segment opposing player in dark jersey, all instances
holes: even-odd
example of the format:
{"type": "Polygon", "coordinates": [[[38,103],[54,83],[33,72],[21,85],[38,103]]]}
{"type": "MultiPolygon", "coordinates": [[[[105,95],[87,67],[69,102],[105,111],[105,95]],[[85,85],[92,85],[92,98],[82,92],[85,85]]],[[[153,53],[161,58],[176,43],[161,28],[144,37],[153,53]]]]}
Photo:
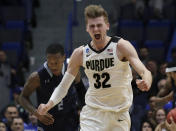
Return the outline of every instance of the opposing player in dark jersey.
{"type": "MultiPolygon", "coordinates": [[[[36,108],[32,105],[29,98],[34,91],[36,91],[37,97],[37,102],[38,104],[47,102],[55,88],[60,82],[62,79],[66,67],[64,63],[65,59],[65,57],[64,50],[62,46],[58,44],[50,44],[46,50],[46,56],[47,60],[38,71],[32,73],[29,77],[20,96],[20,97],[19,101],[22,106],[37,117],[39,121],[39,127],[45,131],[54,131],[58,130],[65,131],[73,131],[77,130],[78,126],[78,116],[76,104],[77,102],[75,86],[79,86],[83,86],[82,80],[80,80],[80,76],[77,80],[77,82],[74,86],[72,85],[66,97],[56,106],[46,114],[45,115],[41,115],[37,112],[36,108]]],[[[84,88],[80,87],[80,90],[84,88]]]]}

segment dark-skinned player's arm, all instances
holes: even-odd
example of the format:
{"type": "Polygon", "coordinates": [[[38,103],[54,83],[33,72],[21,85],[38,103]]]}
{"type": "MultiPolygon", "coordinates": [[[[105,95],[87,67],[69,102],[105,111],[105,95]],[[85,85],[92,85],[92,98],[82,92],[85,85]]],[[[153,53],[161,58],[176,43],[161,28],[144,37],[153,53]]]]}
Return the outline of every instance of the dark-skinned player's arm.
{"type": "Polygon", "coordinates": [[[38,108],[38,112],[41,114],[45,114],[52,108],[62,100],[66,95],[71,85],[78,73],[80,68],[81,65],[82,67],[83,55],[83,48],[82,46],[80,47],[75,49],[74,52],[73,52],[69,62],[68,65],[67,71],[65,72],[64,77],[63,77],[61,82],[60,83],[55,89],[51,96],[49,101],[45,104],[44,103],[40,104],[38,108]]]}
{"type": "Polygon", "coordinates": [[[37,72],[33,72],[29,77],[26,82],[24,86],[24,88],[20,95],[19,100],[20,105],[22,105],[26,110],[35,115],[38,119],[39,120],[44,124],[47,125],[53,124],[54,120],[52,116],[53,115],[51,115],[48,113],[44,115],[40,115],[37,111],[37,110],[34,106],[30,100],[30,97],[32,93],[36,91],[37,88],[40,88],[40,80],[39,76],[37,72]]]}

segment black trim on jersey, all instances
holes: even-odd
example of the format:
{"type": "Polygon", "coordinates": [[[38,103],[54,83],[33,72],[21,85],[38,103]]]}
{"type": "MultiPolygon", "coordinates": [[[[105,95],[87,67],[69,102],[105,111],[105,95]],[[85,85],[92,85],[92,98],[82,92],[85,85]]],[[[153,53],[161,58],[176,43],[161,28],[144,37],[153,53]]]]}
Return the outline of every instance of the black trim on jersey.
{"type": "Polygon", "coordinates": [[[117,42],[122,38],[115,36],[113,36],[109,41],[106,46],[102,49],[98,51],[93,48],[90,44],[89,42],[88,44],[89,48],[95,52],[99,54],[100,53],[104,51],[109,45],[111,42],[117,42]]]}
{"type": "Polygon", "coordinates": [[[110,39],[112,39],[112,42],[116,42],[117,43],[121,38],[122,37],[114,36],[110,39]]]}

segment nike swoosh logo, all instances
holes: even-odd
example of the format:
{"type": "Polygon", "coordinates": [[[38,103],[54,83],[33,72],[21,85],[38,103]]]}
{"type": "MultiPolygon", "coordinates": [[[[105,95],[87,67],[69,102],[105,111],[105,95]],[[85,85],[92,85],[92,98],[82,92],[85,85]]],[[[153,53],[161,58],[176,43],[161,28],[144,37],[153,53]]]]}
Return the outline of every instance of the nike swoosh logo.
{"type": "Polygon", "coordinates": [[[124,121],[120,119],[116,121],[120,122],[122,121],[124,121]]]}

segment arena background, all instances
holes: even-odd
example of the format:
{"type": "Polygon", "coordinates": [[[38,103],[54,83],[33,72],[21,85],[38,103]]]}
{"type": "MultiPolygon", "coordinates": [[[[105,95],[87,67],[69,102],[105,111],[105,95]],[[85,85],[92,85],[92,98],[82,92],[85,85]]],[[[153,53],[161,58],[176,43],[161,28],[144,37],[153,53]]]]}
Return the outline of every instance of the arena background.
{"type": "MultiPolygon", "coordinates": [[[[0,110],[12,100],[12,91],[15,86],[23,87],[25,81],[29,74],[39,68],[45,60],[45,50],[48,45],[54,42],[58,42],[64,45],[67,57],[69,57],[74,48],[87,43],[90,39],[85,29],[84,12],[85,7],[90,4],[100,4],[108,11],[111,27],[108,35],[118,35],[128,40],[133,44],[138,52],[141,47],[146,47],[148,48],[153,59],[159,63],[172,61],[171,53],[171,49],[176,46],[176,32],[175,28],[176,22],[176,2],[170,0],[166,1],[165,0],[160,13],[156,12],[150,5],[146,6],[144,12],[141,14],[135,10],[134,0],[62,0],[21,0],[20,2],[17,0],[9,1],[11,0],[0,0],[0,40],[1,50],[5,51],[7,55],[7,60],[17,73],[15,80],[18,83],[8,83],[2,75],[0,77],[0,110]]],[[[33,94],[32,100],[35,104],[36,102],[35,94],[33,94]]],[[[2,70],[0,66],[0,71],[2,70]]]]}

